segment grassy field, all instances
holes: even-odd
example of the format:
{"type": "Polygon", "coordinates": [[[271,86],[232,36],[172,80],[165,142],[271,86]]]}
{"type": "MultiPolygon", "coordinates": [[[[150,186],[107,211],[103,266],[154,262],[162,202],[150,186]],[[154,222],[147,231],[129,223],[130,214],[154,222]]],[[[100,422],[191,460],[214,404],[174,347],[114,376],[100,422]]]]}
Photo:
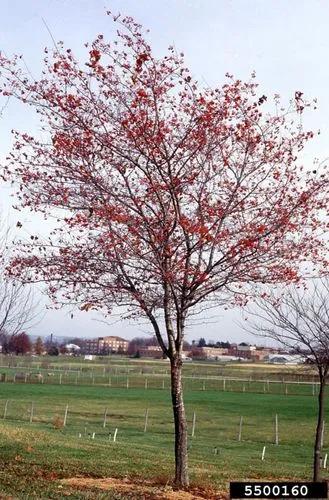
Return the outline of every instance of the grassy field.
{"type": "MultiPolygon", "coordinates": [[[[112,357],[98,359],[91,362],[82,361],[81,358],[66,358],[58,357],[46,358],[24,357],[26,358],[0,356],[0,372],[3,380],[14,382],[37,383],[52,385],[95,385],[120,388],[155,389],[166,389],[170,387],[170,373],[168,361],[160,360],[143,360],[112,357]]],[[[186,391],[213,390],[260,393],[308,395],[315,395],[316,391],[315,384],[317,379],[314,370],[309,366],[282,366],[250,363],[240,363],[223,365],[219,363],[193,362],[184,365],[183,377],[184,387],[186,391]]]]}
{"type": "MultiPolygon", "coordinates": [[[[170,480],[173,468],[173,423],[171,414],[168,369],[166,362],[150,362],[114,360],[107,364],[100,360],[87,366],[76,360],[65,363],[59,359],[48,363],[47,367],[41,368],[39,360],[33,360],[25,371],[32,372],[52,369],[65,372],[70,379],[60,385],[50,376],[46,383],[4,382],[0,384],[0,415],[1,447],[0,498],[12,495],[16,498],[166,498],[153,493],[148,496],[135,490],[132,494],[109,491],[63,483],[62,479],[77,477],[114,477],[137,482],[143,479],[163,485],[170,480]],[[101,377],[112,377],[111,386],[106,385],[101,377]],[[145,415],[148,409],[147,429],[145,433],[145,415]],[[63,422],[67,405],[67,419],[65,428],[63,422]],[[147,388],[143,384],[146,377],[150,381],[147,388]],[[131,386],[125,386],[128,374],[131,386]],[[81,378],[75,383],[78,371],[81,378]],[[116,442],[112,441],[117,428],[116,442]],[[136,382],[141,378],[141,386],[136,382]]],[[[312,448],[316,417],[316,397],[309,391],[312,384],[302,385],[303,379],[313,377],[310,373],[297,373],[291,369],[281,371],[258,369],[253,366],[228,367],[226,374],[224,367],[202,364],[197,368],[194,363],[185,367],[185,397],[190,436],[189,450],[192,485],[228,490],[228,480],[251,479],[307,479],[311,478],[312,448]],[[288,394],[280,392],[285,383],[271,382],[272,392],[263,391],[264,383],[253,381],[261,378],[275,380],[274,376],[301,382],[290,386],[288,394]],[[228,381],[224,392],[222,384],[224,376],[233,376],[232,372],[240,378],[252,378],[245,385],[244,393],[241,381],[228,381]],[[277,413],[279,421],[279,446],[275,445],[274,419],[277,413]],[[194,412],[196,416],[195,436],[191,438],[191,426],[194,412]],[[241,416],[243,416],[241,442],[238,438],[241,416]],[[266,445],[265,460],[261,461],[262,449],[266,445]],[[301,391],[293,396],[291,387],[301,391]],[[275,383],[281,390],[274,394],[275,383]],[[203,380],[207,385],[203,390],[203,380]]],[[[2,360],[1,372],[11,376],[15,371],[21,373],[29,360],[14,360],[22,365],[8,368],[2,360]]],[[[324,436],[324,454],[329,450],[329,436],[324,436]]],[[[324,469],[324,477],[329,476],[324,469]]]]}
{"type": "MultiPolygon", "coordinates": [[[[85,361],[80,357],[18,356],[6,356],[0,354],[0,367],[4,368],[9,366],[18,369],[22,367],[37,370],[61,370],[88,373],[92,372],[96,374],[109,373],[126,373],[137,374],[142,372],[164,374],[168,373],[170,363],[166,360],[136,359],[113,355],[104,357],[98,357],[92,361],[85,361]]],[[[288,378],[292,380],[298,380],[298,377],[303,378],[309,378],[314,377],[315,373],[311,367],[306,365],[271,365],[263,363],[249,363],[245,362],[233,363],[227,363],[203,361],[193,361],[193,363],[184,363],[184,374],[192,376],[229,376],[242,375],[253,378],[258,378],[263,375],[269,378],[277,378],[278,375],[283,378],[288,378]]]]}

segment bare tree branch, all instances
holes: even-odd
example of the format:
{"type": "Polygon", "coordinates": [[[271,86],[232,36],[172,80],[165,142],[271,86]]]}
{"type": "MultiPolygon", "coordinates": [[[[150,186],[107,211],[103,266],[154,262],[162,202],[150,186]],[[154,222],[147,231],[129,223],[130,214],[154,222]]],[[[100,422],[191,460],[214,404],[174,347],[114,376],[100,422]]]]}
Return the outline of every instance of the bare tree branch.
{"type": "Polygon", "coordinates": [[[262,298],[256,300],[257,309],[247,312],[255,319],[246,329],[259,336],[270,338],[302,355],[304,359],[316,366],[320,384],[318,399],[318,415],[314,446],[313,475],[313,480],[318,481],[320,477],[321,451],[321,436],[324,423],[324,416],[325,390],[329,367],[329,278],[324,277],[312,281],[309,288],[302,288],[297,286],[291,287],[285,294],[271,293],[264,294],[262,298]]]}

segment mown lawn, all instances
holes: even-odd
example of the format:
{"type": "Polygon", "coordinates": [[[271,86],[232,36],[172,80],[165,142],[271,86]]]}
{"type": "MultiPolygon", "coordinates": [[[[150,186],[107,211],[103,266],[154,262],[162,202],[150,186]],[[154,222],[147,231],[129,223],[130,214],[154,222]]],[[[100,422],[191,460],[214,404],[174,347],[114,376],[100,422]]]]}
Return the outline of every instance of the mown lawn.
{"type": "MultiPolygon", "coordinates": [[[[112,498],[110,492],[102,493],[98,490],[77,490],[62,484],[60,479],[77,476],[94,477],[145,478],[164,483],[170,480],[173,468],[173,428],[169,389],[130,389],[96,386],[52,385],[14,383],[0,383],[0,421],[1,445],[0,494],[23,498],[112,498]],[[148,408],[148,426],[144,433],[145,413],[148,408]],[[67,404],[68,408],[66,428],[62,426],[67,404]],[[117,429],[117,441],[113,442],[114,429],[117,429]],[[7,399],[6,419],[2,418],[7,399]],[[33,405],[33,418],[30,424],[32,401],[33,405]],[[105,409],[107,413],[105,429],[104,424],[105,409]]],[[[303,396],[226,392],[215,390],[186,390],[185,397],[190,433],[194,411],[196,415],[195,437],[189,440],[191,480],[195,484],[227,489],[229,480],[262,478],[309,479],[311,475],[313,438],[316,419],[316,397],[303,396]],[[279,447],[274,444],[274,421],[276,413],[279,420],[279,447]],[[243,417],[241,442],[238,441],[240,416],[243,417]],[[266,445],[265,460],[261,461],[262,447],[266,445]]],[[[324,443],[324,454],[329,450],[329,434],[324,443]]],[[[126,498],[117,492],[113,498],[126,498]]]]}

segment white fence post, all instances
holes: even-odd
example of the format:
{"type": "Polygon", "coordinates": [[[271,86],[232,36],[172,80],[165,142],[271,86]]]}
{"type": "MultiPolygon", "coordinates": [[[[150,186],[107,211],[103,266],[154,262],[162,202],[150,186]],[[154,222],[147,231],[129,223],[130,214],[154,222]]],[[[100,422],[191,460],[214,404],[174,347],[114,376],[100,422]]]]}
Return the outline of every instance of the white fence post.
{"type": "Polygon", "coordinates": [[[65,428],[67,421],[68,409],[68,405],[67,403],[65,410],[64,417],[63,425],[65,428]]]}
{"type": "Polygon", "coordinates": [[[192,437],[194,437],[195,433],[196,418],[196,414],[194,411],[193,415],[192,430],[192,437]]]}
{"type": "Polygon", "coordinates": [[[31,402],[30,417],[30,423],[34,422],[33,421],[34,409],[34,404],[35,403],[31,402]]]}
{"type": "Polygon", "coordinates": [[[107,427],[106,426],[107,420],[107,407],[104,412],[103,424],[103,428],[107,427]]]}
{"type": "Polygon", "coordinates": [[[9,401],[10,400],[6,400],[4,409],[3,418],[4,419],[6,418],[7,412],[9,401]]]}
{"type": "Polygon", "coordinates": [[[239,426],[238,441],[241,442],[242,434],[242,430],[243,418],[241,415],[240,419],[239,426]]]}
{"type": "Polygon", "coordinates": [[[145,414],[144,432],[144,434],[147,430],[148,420],[148,416],[149,410],[147,407],[145,414]]]}
{"type": "Polygon", "coordinates": [[[263,461],[265,457],[266,446],[264,446],[262,452],[261,460],[263,461]]]}

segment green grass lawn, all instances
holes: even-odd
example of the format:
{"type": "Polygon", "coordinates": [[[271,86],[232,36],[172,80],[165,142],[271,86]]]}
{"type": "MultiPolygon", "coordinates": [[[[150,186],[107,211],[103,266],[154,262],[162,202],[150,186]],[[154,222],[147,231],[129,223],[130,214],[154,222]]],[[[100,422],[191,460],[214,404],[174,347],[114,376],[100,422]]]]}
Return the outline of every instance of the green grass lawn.
{"type": "MultiPolygon", "coordinates": [[[[11,495],[21,498],[112,498],[108,492],[106,494],[91,490],[77,490],[60,483],[60,479],[80,475],[88,477],[117,477],[146,478],[163,482],[170,480],[173,469],[173,426],[169,388],[162,389],[128,388],[98,386],[10,383],[0,383],[0,421],[1,443],[0,496],[11,495]],[[67,425],[61,428],[66,406],[68,404],[67,425]],[[146,408],[148,411],[148,425],[146,434],[144,430],[146,408]],[[33,405],[33,423],[29,422],[32,401],[33,405]],[[1,418],[8,399],[6,419],[1,418]],[[106,428],[103,427],[105,408],[107,412],[106,428]],[[117,441],[113,443],[113,435],[117,428],[117,441]]],[[[189,458],[192,483],[227,489],[229,480],[282,478],[289,479],[311,479],[313,437],[316,420],[316,398],[311,395],[291,395],[254,393],[213,390],[188,390],[184,391],[190,433],[194,411],[196,415],[195,437],[189,439],[189,458]],[[276,413],[279,419],[279,447],[274,444],[274,421],[276,413]],[[242,441],[238,441],[239,421],[243,416],[242,441]],[[265,461],[261,460],[262,446],[266,446],[265,461]]],[[[324,443],[324,454],[329,449],[329,434],[324,443]]],[[[113,498],[125,498],[118,493],[113,498]]]]}

